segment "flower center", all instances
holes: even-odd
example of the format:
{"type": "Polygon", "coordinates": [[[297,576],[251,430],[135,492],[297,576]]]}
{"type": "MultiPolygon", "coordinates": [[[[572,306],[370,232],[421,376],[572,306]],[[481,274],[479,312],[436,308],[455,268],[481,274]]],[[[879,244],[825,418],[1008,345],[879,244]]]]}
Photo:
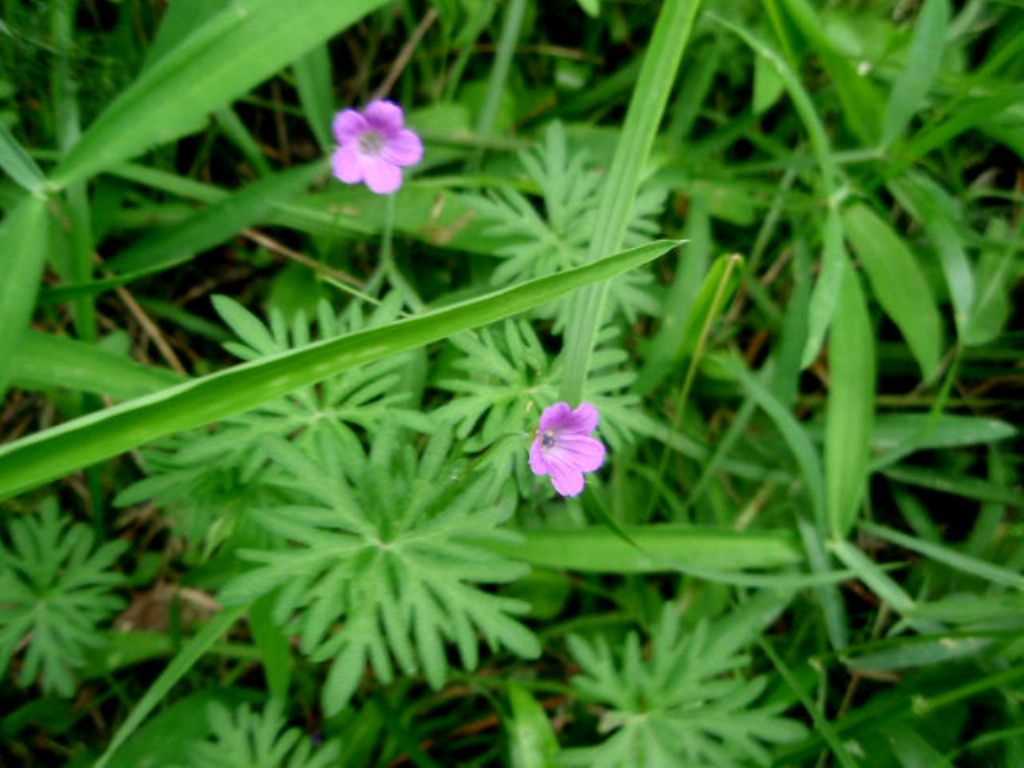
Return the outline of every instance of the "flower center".
{"type": "Polygon", "coordinates": [[[551,448],[555,446],[556,442],[556,438],[554,432],[549,430],[542,433],[541,438],[541,444],[543,448],[551,448]]]}
{"type": "Polygon", "coordinates": [[[376,155],[382,150],[383,142],[379,134],[373,131],[367,131],[359,136],[358,141],[359,150],[365,154],[376,155]]]}

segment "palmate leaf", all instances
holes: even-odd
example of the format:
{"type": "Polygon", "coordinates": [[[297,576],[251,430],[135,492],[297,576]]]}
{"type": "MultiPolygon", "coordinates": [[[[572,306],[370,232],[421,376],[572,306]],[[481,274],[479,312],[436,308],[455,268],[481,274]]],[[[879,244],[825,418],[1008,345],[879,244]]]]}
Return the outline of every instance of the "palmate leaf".
{"type": "Polygon", "coordinates": [[[691,632],[685,634],[678,610],[666,603],[648,656],[642,652],[638,634],[630,632],[620,653],[614,653],[606,639],[587,640],[578,636],[569,637],[569,647],[583,673],[571,681],[577,697],[606,706],[599,730],[614,734],[598,746],[565,750],[562,755],[564,764],[586,766],[664,766],[671,765],[730,766],[771,763],[766,745],[801,738],[806,732],[801,724],[778,715],[780,707],[756,704],[767,684],[764,677],[746,678],[738,674],[749,665],[749,658],[737,652],[734,643],[723,641],[724,628],[703,621],[691,632]]]}
{"type": "Polygon", "coordinates": [[[23,687],[38,679],[44,691],[69,696],[75,691],[74,670],[85,665],[87,651],[100,647],[106,642],[99,625],[122,606],[124,601],[110,593],[124,578],[110,569],[125,547],[124,542],[116,540],[95,548],[93,534],[88,527],[61,517],[53,500],[47,500],[39,515],[11,521],[8,531],[9,542],[0,541],[0,674],[4,673],[18,648],[28,641],[18,680],[23,687]]]}
{"type": "Polygon", "coordinates": [[[298,728],[288,728],[283,712],[283,703],[279,700],[271,700],[262,712],[254,712],[247,703],[232,711],[221,702],[211,702],[207,708],[207,720],[211,731],[208,739],[187,747],[188,761],[181,765],[173,764],[174,768],[268,768],[326,768],[337,764],[341,746],[334,740],[315,748],[311,737],[298,728]]]}
{"type": "MultiPolygon", "coordinates": [[[[497,287],[546,275],[586,263],[588,245],[596,224],[602,176],[590,167],[586,153],[582,152],[570,158],[564,130],[559,122],[553,122],[546,129],[543,146],[535,150],[520,153],[519,160],[526,174],[541,190],[543,215],[525,195],[512,189],[504,189],[493,198],[475,197],[469,202],[490,225],[488,233],[515,241],[497,252],[504,262],[493,273],[492,281],[497,287]]],[[[649,291],[652,279],[648,272],[634,271],[614,279],[611,284],[610,306],[632,323],[639,313],[656,314],[660,307],[649,291]]],[[[624,247],[640,244],[659,231],[657,220],[665,205],[664,190],[649,190],[638,195],[633,205],[633,216],[623,241],[624,247]]],[[[564,323],[573,298],[567,297],[538,310],[541,317],[556,317],[556,332],[564,323]]]]}
{"type": "MultiPolygon", "coordinates": [[[[431,421],[421,413],[402,407],[410,398],[400,385],[411,354],[393,356],[306,388],[224,422],[214,428],[172,436],[143,451],[148,477],[124,490],[116,499],[123,507],[152,497],[178,521],[179,530],[189,541],[205,541],[208,552],[241,525],[246,509],[267,503],[273,498],[261,481],[268,458],[264,445],[269,438],[284,437],[303,446],[315,442],[323,432],[338,433],[348,442],[357,441],[352,427],[372,430],[384,419],[422,430],[430,429],[431,421]]],[[[306,346],[314,340],[333,338],[368,328],[378,327],[396,319],[402,306],[399,295],[388,296],[372,314],[364,316],[362,308],[354,303],[338,316],[325,301],[319,304],[317,318],[311,323],[301,312],[289,323],[281,312],[273,308],[266,324],[238,303],[224,296],[214,297],[214,308],[239,340],[225,344],[227,350],[245,362],[306,346]]]]}
{"type": "Polygon", "coordinates": [[[323,440],[316,461],[285,440],[272,443],[277,483],[308,503],[265,508],[254,515],[258,522],[290,544],[279,550],[243,551],[242,556],[261,565],[228,585],[221,597],[227,603],[244,602],[278,590],[273,616],[281,624],[292,623],[302,650],[316,661],[332,660],[323,691],[326,711],[336,713],[352,699],[368,661],[382,683],[393,680],[395,662],[406,675],[421,671],[432,686],[439,689],[447,674],[446,640],[454,641],[464,667],[476,667],[480,633],[494,650],[501,644],[521,656],[534,657],[540,650],[534,635],[511,616],[526,609],[522,602],[483,591],[475,585],[505,583],[523,576],[527,568],[481,548],[480,541],[514,537],[498,527],[512,512],[514,497],[498,498],[489,476],[467,477],[446,461],[451,441],[444,433],[433,437],[420,457],[408,442],[408,433],[383,428],[366,456],[358,445],[323,440]]]}
{"type": "MultiPolygon", "coordinates": [[[[515,477],[521,494],[529,495],[530,489],[539,486],[550,489],[550,483],[540,483],[528,470],[528,445],[542,409],[558,401],[558,387],[563,374],[561,359],[551,361],[529,323],[525,321],[506,321],[503,327],[459,335],[450,339],[463,355],[452,363],[452,371],[442,376],[434,385],[457,396],[433,414],[454,426],[455,435],[468,453],[484,452],[481,466],[492,470],[501,481],[510,476],[515,477]]],[[[624,367],[629,356],[612,344],[618,332],[613,326],[604,331],[600,340],[606,344],[595,353],[583,400],[596,404],[601,415],[600,434],[615,451],[632,441],[641,405],[640,398],[627,391],[636,374],[624,367]]]]}

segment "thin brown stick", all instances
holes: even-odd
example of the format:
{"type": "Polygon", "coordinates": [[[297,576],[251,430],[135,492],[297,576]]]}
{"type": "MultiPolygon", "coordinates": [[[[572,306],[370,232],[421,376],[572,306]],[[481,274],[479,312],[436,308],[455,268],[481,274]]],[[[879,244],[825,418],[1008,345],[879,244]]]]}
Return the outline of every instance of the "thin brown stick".
{"type": "Polygon", "coordinates": [[[244,236],[273,252],[310,268],[339,282],[343,282],[358,288],[362,288],[362,281],[342,271],[331,268],[314,259],[291,249],[278,241],[259,231],[251,228],[246,228],[241,232],[244,236]]]}
{"type": "Polygon", "coordinates": [[[399,52],[382,84],[372,93],[371,100],[381,99],[387,96],[408,64],[413,54],[431,25],[438,18],[438,13],[435,7],[431,7],[425,15],[399,52]]]}
{"type": "Polygon", "coordinates": [[[167,364],[177,372],[187,374],[186,370],[158,327],[134,299],[129,291],[122,286],[118,286],[115,290],[126,307],[143,329],[167,364]]]}

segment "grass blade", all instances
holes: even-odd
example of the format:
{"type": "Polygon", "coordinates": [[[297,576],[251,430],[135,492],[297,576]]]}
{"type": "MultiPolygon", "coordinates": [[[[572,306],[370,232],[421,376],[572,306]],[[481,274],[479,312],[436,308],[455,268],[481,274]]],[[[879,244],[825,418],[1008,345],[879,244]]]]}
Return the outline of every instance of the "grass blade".
{"type": "MultiPolygon", "coordinates": [[[[640,175],[658,130],[701,0],[667,0],[661,9],[630,104],[620,138],[603,184],[596,228],[589,245],[588,260],[593,261],[618,250],[627,227],[640,181],[640,175]]],[[[565,334],[565,371],[561,395],[572,404],[581,399],[589,367],[592,349],[602,322],[607,285],[595,285],[581,292],[574,300],[574,311],[565,334]]]]}
{"type": "Polygon", "coordinates": [[[825,32],[825,25],[812,6],[805,0],[782,0],[790,17],[817,53],[835,88],[841,104],[843,119],[864,145],[872,145],[877,142],[880,130],[879,117],[883,107],[881,98],[869,79],[858,74],[853,64],[845,54],[839,51],[825,32]]]}
{"type": "Polygon", "coordinates": [[[182,649],[168,665],[139,701],[114,736],[105,752],[95,764],[93,768],[104,768],[111,758],[157,706],[164,701],[172,688],[242,615],[248,607],[243,605],[222,610],[201,629],[182,649]]]}
{"type": "Polygon", "coordinates": [[[858,275],[850,268],[843,278],[830,341],[830,385],[826,413],[825,467],[826,475],[826,506],[831,534],[838,537],[844,536],[853,523],[865,489],[870,452],[875,386],[875,361],[874,334],[858,275]]]}
{"type": "Polygon", "coordinates": [[[58,187],[88,177],[140,153],[152,145],[177,138],[193,128],[196,120],[246,91],[373,10],[383,5],[387,0],[304,0],[300,14],[291,0],[236,0],[209,19],[147,69],[98,117],[50,178],[58,187]]]}
{"type": "Polygon", "coordinates": [[[180,224],[152,234],[108,261],[107,267],[119,272],[140,270],[155,271],[180,263],[186,256],[193,256],[226,241],[247,227],[265,221],[279,204],[286,202],[304,190],[326,167],[323,163],[317,162],[288,170],[249,185],[218,202],[200,211],[180,224]]]}
{"type": "Polygon", "coordinates": [[[529,310],[577,288],[612,277],[656,259],[678,244],[663,240],[629,250],[566,272],[531,281],[475,299],[378,328],[318,343],[277,356],[245,364],[94,414],[0,447],[0,500],[166,435],[207,424],[247,410],[269,400],[352,368],[529,310]]]}
{"type": "Polygon", "coordinates": [[[959,475],[951,475],[919,467],[898,466],[885,469],[883,475],[899,482],[943,493],[984,502],[989,502],[1007,505],[1017,509],[1024,509],[1024,496],[1019,491],[974,477],[959,475]]]}
{"type": "Polygon", "coordinates": [[[856,573],[860,579],[876,593],[878,597],[886,601],[894,610],[903,615],[911,614],[916,606],[915,601],[890,577],[876,563],[871,560],[858,548],[846,541],[831,541],[828,546],[841,562],[856,573]]]}
{"type": "Polygon", "coordinates": [[[124,400],[153,393],[182,382],[182,377],[171,370],[142,365],[124,356],[95,345],[36,331],[30,330],[24,336],[14,357],[12,378],[15,384],[26,389],[58,387],[100,395],[108,395],[117,400],[124,400]]]}
{"type": "Polygon", "coordinates": [[[924,175],[909,173],[887,185],[901,204],[908,208],[926,230],[940,261],[953,308],[958,335],[963,338],[970,323],[975,295],[975,281],[964,243],[957,224],[958,215],[955,201],[940,186],[924,175]]]}
{"type": "Polygon", "coordinates": [[[47,182],[45,176],[32,158],[12,134],[4,122],[0,120],[0,168],[10,176],[12,180],[31,193],[40,195],[44,190],[47,182]]]}
{"type": "Polygon", "coordinates": [[[727,358],[724,362],[727,368],[757,404],[771,419],[794,455],[804,480],[816,523],[824,528],[825,522],[825,503],[823,475],[818,454],[811,439],[792,414],[757,377],[750,372],[743,363],[727,358]]]}
{"type": "Polygon", "coordinates": [[[808,325],[807,336],[801,360],[801,367],[807,367],[817,358],[839,301],[839,292],[845,273],[849,268],[848,258],[844,245],[842,223],[838,211],[833,208],[828,211],[822,230],[823,251],[821,271],[812,293],[808,313],[808,325]]]}
{"type": "Polygon", "coordinates": [[[868,275],[874,293],[885,311],[899,328],[916,360],[926,381],[931,379],[938,371],[942,350],[942,325],[936,301],[923,271],[906,245],[890,226],[865,205],[856,204],[845,210],[843,216],[845,230],[868,275]]]}
{"type": "Polygon", "coordinates": [[[604,526],[523,531],[524,540],[516,542],[501,540],[487,541],[488,548],[534,566],[584,572],[613,573],[646,573],[670,571],[675,562],[696,568],[714,568],[726,563],[734,570],[749,568],[772,568],[802,563],[803,557],[793,538],[781,532],[735,532],[730,530],[672,524],[657,524],[644,526],[626,526],[625,530],[635,546],[604,526]]]}
{"type": "Polygon", "coordinates": [[[523,686],[511,680],[506,688],[511,712],[504,725],[508,734],[511,768],[554,768],[559,765],[557,758],[559,749],[553,728],[544,709],[523,686]]]}
{"type": "Polygon", "coordinates": [[[946,547],[929,543],[884,526],[864,522],[861,527],[866,532],[944,564],[956,570],[974,575],[993,583],[1019,590],[1024,591],[1024,576],[1018,573],[960,553],[946,547]]]}
{"type": "Polygon", "coordinates": [[[335,108],[332,91],[331,78],[331,61],[327,44],[315,46],[304,56],[297,60],[293,66],[296,87],[308,124],[322,151],[326,152],[335,144],[330,128],[335,108]]]}
{"type": "Polygon", "coordinates": [[[949,0],[925,0],[917,19],[905,66],[897,78],[886,106],[882,124],[882,144],[888,145],[901,134],[927,98],[928,92],[938,72],[945,45],[950,15],[949,0]]]}
{"type": "Polygon", "coordinates": [[[4,275],[0,283],[0,398],[4,392],[12,374],[12,365],[15,352],[29,325],[46,259],[48,223],[46,219],[46,200],[35,196],[25,196],[0,224],[0,274],[4,275]]]}

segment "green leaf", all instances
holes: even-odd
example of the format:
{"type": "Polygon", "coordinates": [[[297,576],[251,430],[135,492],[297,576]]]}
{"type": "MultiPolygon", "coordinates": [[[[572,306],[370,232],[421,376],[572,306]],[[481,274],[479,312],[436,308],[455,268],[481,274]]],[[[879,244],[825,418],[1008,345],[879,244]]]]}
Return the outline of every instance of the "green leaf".
{"type": "Polygon", "coordinates": [[[864,522],[861,527],[867,532],[897,545],[913,551],[956,570],[974,575],[999,585],[1024,591],[1024,576],[1008,569],[965,555],[946,547],[926,542],[887,527],[864,522]]]}
{"type": "Polygon", "coordinates": [[[843,119],[864,145],[876,143],[879,133],[879,115],[882,109],[882,100],[869,79],[860,75],[847,56],[837,49],[826,31],[826,25],[806,0],[783,0],[790,17],[819,56],[839,97],[843,119]]]}
{"type": "Polygon", "coordinates": [[[873,448],[878,454],[871,464],[873,472],[890,465],[912,452],[920,450],[951,448],[998,442],[1015,436],[1017,431],[1011,424],[995,419],[945,414],[892,413],[876,419],[873,437],[873,448]]]}
{"type": "Polygon", "coordinates": [[[203,738],[208,734],[209,726],[205,718],[200,715],[212,701],[233,700],[239,698],[237,691],[230,689],[216,689],[196,692],[168,704],[151,720],[134,734],[107,764],[107,768],[164,768],[167,755],[180,755],[184,745],[203,738]]]}
{"type": "Polygon", "coordinates": [[[31,193],[40,195],[46,187],[46,178],[36,163],[12,134],[4,121],[0,119],[0,168],[10,176],[12,180],[31,193]]]}
{"type": "MultiPolygon", "coordinates": [[[[619,140],[602,188],[599,212],[588,252],[588,260],[593,261],[619,249],[628,225],[639,187],[644,164],[652,146],[700,5],[700,0],[667,0],[661,7],[652,38],[648,46],[619,140]]],[[[575,308],[564,336],[565,371],[561,393],[569,403],[578,404],[583,394],[592,351],[599,330],[604,321],[604,307],[608,286],[604,283],[582,291],[575,297],[575,308]]]]}
{"type": "Polygon", "coordinates": [[[0,224],[0,335],[0,396],[1,398],[13,373],[12,366],[17,349],[29,325],[47,256],[47,235],[49,224],[46,218],[46,200],[33,196],[27,196],[21,200],[0,224]]]}
{"type": "Polygon", "coordinates": [[[642,643],[635,632],[630,632],[615,651],[605,637],[570,636],[567,644],[581,672],[570,681],[576,696],[584,701],[599,703],[605,711],[599,731],[608,738],[594,746],[572,748],[562,752],[562,761],[569,766],[688,766],[768,764],[771,758],[765,745],[800,739],[807,733],[804,725],[779,715],[780,708],[763,697],[768,679],[747,674],[728,674],[749,666],[749,656],[742,653],[742,632],[726,618],[710,625],[704,618],[692,629],[686,628],[677,605],[666,603],[650,643],[642,643]]]}
{"type": "Polygon", "coordinates": [[[681,367],[699,365],[699,359],[693,359],[693,355],[719,316],[725,314],[742,281],[744,262],[742,257],[737,254],[729,254],[718,258],[708,271],[690,305],[681,331],[674,330],[678,321],[669,322],[673,315],[669,314],[666,319],[667,327],[659,337],[671,341],[656,350],[664,355],[650,358],[640,385],[645,391],[681,367]]]}
{"type": "Polygon", "coordinates": [[[992,637],[964,635],[954,636],[934,636],[890,638],[868,646],[848,649],[850,656],[843,661],[852,670],[895,670],[936,665],[978,654],[994,641],[992,637]]]}
{"type": "Polygon", "coordinates": [[[218,129],[230,143],[234,145],[259,176],[264,177],[272,173],[271,165],[264,155],[261,147],[236,112],[229,104],[215,110],[213,114],[218,129]]]}
{"type": "Polygon", "coordinates": [[[188,261],[203,252],[237,235],[245,228],[276,219],[284,208],[324,169],[323,163],[318,162],[288,170],[253,183],[236,192],[222,196],[216,193],[217,200],[179,223],[161,229],[127,248],[109,260],[106,265],[120,273],[114,276],[82,283],[44,288],[40,298],[43,303],[50,304],[81,296],[98,294],[148,275],[164,271],[188,261]]]}
{"type": "Polygon", "coordinates": [[[952,475],[931,469],[907,466],[895,466],[883,470],[884,475],[896,481],[939,492],[979,501],[1005,504],[1017,509],[1024,509],[1024,497],[1017,490],[990,482],[979,478],[960,475],[952,475]]]}
{"type": "Polygon", "coordinates": [[[840,176],[825,127],[800,79],[782,55],[750,31],[732,21],[712,13],[707,13],[711,19],[740,37],[754,52],[773,66],[784,84],[796,111],[807,132],[820,170],[819,181],[822,191],[829,202],[829,212],[823,232],[824,256],[822,271],[811,298],[808,333],[802,361],[804,366],[809,365],[816,356],[835,310],[839,287],[846,262],[842,247],[842,226],[834,210],[837,203],[837,188],[840,182],[840,176]]]}
{"type": "Polygon", "coordinates": [[[826,504],[830,530],[834,536],[843,536],[853,524],[865,490],[873,420],[875,385],[875,360],[874,333],[858,276],[852,269],[847,269],[843,278],[829,345],[830,385],[826,410],[825,466],[826,476],[826,504]]]}
{"type": "Polygon", "coordinates": [[[105,752],[95,764],[93,768],[105,768],[112,758],[155,708],[165,701],[172,688],[186,675],[199,660],[241,616],[247,608],[243,605],[223,610],[217,614],[187,643],[162,672],[134,707],[112,738],[105,752]]]}
{"type": "Polygon", "coordinates": [[[307,122],[322,151],[327,152],[335,144],[331,131],[331,126],[335,108],[331,79],[331,62],[329,49],[326,43],[312,47],[307,54],[296,61],[293,66],[296,87],[307,122]]]}
{"type": "Polygon", "coordinates": [[[644,366],[638,376],[634,390],[639,394],[646,394],[655,388],[672,371],[681,332],[686,324],[705,278],[713,246],[707,198],[705,194],[697,194],[691,200],[687,220],[686,236],[688,245],[685,254],[680,254],[672,283],[663,301],[659,314],[661,325],[656,334],[643,351],[645,360],[644,366]]]}
{"type": "Polygon", "coordinates": [[[558,764],[557,758],[559,747],[551,724],[545,711],[525,688],[511,680],[507,686],[507,690],[511,712],[505,724],[508,733],[511,763],[512,768],[555,768],[558,764]]]}
{"type": "Polygon", "coordinates": [[[880,567],[870,559],[859,549],[848,542],[839,540],[829,542],[828,547],[845,565],[857,574],[860,579],[876,593],[878,597],[887,602],[894,610],[903,615],[911,614],[916,606],[915,601],[880,567]]]}
{"type": "Polygon", "coordinates": [[[916,219],[924,226],[938,256],[954,310],[954,317],[958,334],[963,339],[972,319],[972,308],[975,298],[975,281],[966,252],[965,244],[958,227],[958,214],[955,201],[939,186],[924,174],[908,174],[890,183],[889,188],[905,207],[909,208],[916,219]]]}
{"type": "Polygon", "coordinates": [[[691,308],[671,361],[677,364],[693,356],[709,323],[713,321],[712,312],[717,316],[725,314],[733,297],[741,284],[745,265],[743,258],[737,254],[728,254],[720,257],[713,263],[704,279],[691,308]]]}
{"type": "Polygon", "coordinates": [[[585,572],[610,573],[652,573],[672,570],[677,563],[696,568],[713,568],[727,565],[729,569],[771,568],[802,563],[803,558],[792,537],[784,532],[734,532],[729,530],[677,524],[656,524],[644,526],[626,526],[624,530],[636,546],[626,541],[616,533],[602,526],[523,531],[523,543],[488,542],[488,548],[534,566],[585,572]]]}
{"type": "MultiPolygon", "coordinates": [[[[1015,266],[1020,251],[1011,244],[989,246],[983,249],[977,269],[977,288],[972,313],[964,333],[964,344],[972,346],[980,346],[993,341],[1004,331],[1011,312],[1010,288],[1015,278],[1015,266]]],[[[1006,236],[1006,228],[1001,220],[993,220],[986,234],[990,236],[1006,236]]]]}
{"type": "Polygon", "coordinates": [[[929,380],[937,373],[942,352],[942,324],[936,301],[926,277],[911,251],[889,225],[863,204],[854,204],[844,211],[843,217],[846,233],[870,280],[873,291],[885,311],[903,334],[920,368],[924,380],[929,380]]]}
{"type": "Polygon", "coordinates": [[[949,0],[926,0],[921,8],[915,27],[906,62],[896,80],[885,109],[882,126],[882,144],[888,145],[899,136],[927,99],[928,92],[939,70],[947,36],[950,13],[949,0]]]}
{"type": "Polygon", "coordinates": [[[754,68],[752,109],[755,114],[762,114],[772,107],[778,100],[784,92],[784,85],[776,70],[764,57],[759,56],[755,58],[754,68]]]}
{"type": "Polygon", "coordinates": [[[294,497],[311,499],[307,504],[270,504],[253,512],[253,521],[292,544],[284,549],[242,550],[241,556],[260,565],[227,584],[220,597],[227,605],[275,592],[273,620],[299,634],[301,650],[315,661],[332,659],[323,690],[324,708],[333,715],[349,703],[369,662],[382,684],[394,679],[396,665],[406,677],[421,672],[436,691],[445,683],[449,664],[445,648],[449,640],[456,646],[462,666],[471,670],[478,664],[481,636],[493,650],[500,645],[526,658],[537,658],[541,647],[531,631],[514,618],[528,608],[519,600],[484,589],[483,585],[510,583],[526,574],[527,567],[484,547],[486,542],[516,537],[500,527],[512,513],[516,501],[483,473],[461,474],[446,459],[452,444],[448,432],[436,431],[420,456],[410,450],[397,429],[378,429],[368,456],[341,441],[321,440],[316,457],[280,439],[270,444],[276,484],[294,497]],[[340,633],[332,628],[343,621],[340,633]]]}
{"type": "Polygon", "coordinates": [[[383,4],[387,0],[305,0],[299,13],[291,0],[235,0],[196,29],[147,69],[98,117],[52,174],[51,181],[61,187],[107,169],[159,143],[170,141],[192,130],[195,120],[240,95],[383,4]]]}
{"type": "Polygon", "coordinates": [[[12,379],[17,386],[27,389],[58,387],[100,395],[108,395],[117,400],[125,400],[153,393],[182,382],[183,377],[174,371],[140,364],[125,356],[94,345],[72,339],[30,330],[23,339],[14,357],[12,368],[12,379]]]}
{"type": "Polygon", "coordinates": [[[180,263],[227,240],[247,227],[265,221],[278,205],[289,201],[307,187],[326,167],[321,161],[285,171],[254,183],[203,209],[181,223],[154,233],[113,257],[106,266],[118,272],[141,270],[145,273],[160,271],[180,263]]]}
{"type": "Polygon", "coordinates": [[[361,365],[529,310],[579,287],[614,276],[658,258],[678,244],[673,241],[657,241],[578,268],[496,292],[483,297],[378,328],[316,343],[269,359],[254,361],[67,423],[0,448],[0,500],[67,473],[170,434],[207,424],[245,411],[287,393],[361,365]]]}
{"type": "Polygon", "coordinates": [[[249,622],[254,644],[260,655],[268,690],[274,699],[287,700],[290,683],[292,665],[291,648],[286,633],[274,623],[271,617],[273,604],[270,597],[255,601],[249,612],[249,622]]]}
{"type": "Polygon", "coordinates": [[[285,715],[285,700],[273,697],[261,711],[255,711],[246,703],[232,709],[216,700],[206,706],[206,718],[209,728],[208,737],[203,741],[178,746],[177,751],[185,747],[188,768],[224,768],[228,766],[250,766],[264,768],[275,768],[279,766],[290,768],[326,768],[337,764],[341,749],[338,741],[332,738],[318,745],[299,727],[288,727],[285,715]]]}
{"type": "Polygon", "coordinates": [[[903,724],[894,724],[885,729],[886,738],[893,752],[896,756],[901,768],[954,768],[953,764],[915,730],[903,724]]]}
{"type": "Polygon", "coordinates": [[[120,539],[98,545],[91,529],[59,513],[54,499],[44,501],[41,513],[18,518],[11,522],[0,541],[0,594],[4,595],[0,609],[0,675],[5,675],[13,654],[25,651],[18,672],[18,682],[23,687],[39,680],[44,691],[71,696],[76,689],[74,670],[84,667],[89,657],[104,644],[100,625],[123,606],[123,600],[113,592],[125,579],[111,567],[127,546],[120,539]]]}
{"type": "Polygon", "coordinates": [[[844,246],[842,220],[836,208],[829,208],[822,231],[823,252],[821,270],[811,296],[808,312],[808,325],[807,336],[801,360],[801,367],[807,367],[817,358],[835,312],[845,271],[849,269],[849,260],[844,246]]]}
{"type": "Polygon", "coordinates": [[[953,115],[942,122],[924,128],[909,141],[889,168],[890,176],[895,177],[901,174],[919,158],[948,143],[965,131],[989,123],[1012,106],[1019,105],[1024,98],[1024,84],[1015,85],[997,89],[990,94],[970,101],[963,105],[958,105],[953,115]]]}
{"type": "Polygon", "coordinates": [[[823,530],[826,526],[825,499],[822,467],[815,446],[808,435],[787,407],[776,398],[768,388],[739,361],[729,359],[725,361],[727,370],[731,372],[757,404],[771,418],[793,454],[801,471],[817,525],[823,530]]]}
{"type": "Polygon", "coordinates": [[[838,170],[825,127],[814,106],[813,102],[794,71],[785,58],[759,37],[735,22],[711,12],[704,14],[716,23],[728,29],[738,36],[759,56],[764,57],[776,71],[788,91],[794,107],[808,133],[821,173],[820,182],[831,205],[838,181],[838,170]]]}

